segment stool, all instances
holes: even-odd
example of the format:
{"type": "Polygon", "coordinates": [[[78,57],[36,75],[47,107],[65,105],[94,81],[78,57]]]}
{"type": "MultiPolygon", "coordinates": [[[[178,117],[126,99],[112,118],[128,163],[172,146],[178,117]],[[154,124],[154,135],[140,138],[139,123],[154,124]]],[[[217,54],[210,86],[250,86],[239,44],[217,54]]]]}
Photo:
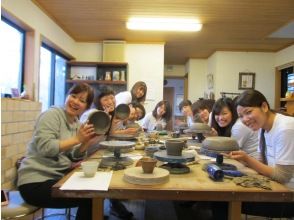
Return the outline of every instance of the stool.
{"type": "Polygon", "coordinates": [[[20,191],[10,191],[9,194],[9,204],[6,206],[2,206],[1,209],[1,219],[7,220],[8,219],[14,219],[18,218],[32,214],[34,214],[39,208],[28,204],[23,200],[19,192],[20,191]]]}

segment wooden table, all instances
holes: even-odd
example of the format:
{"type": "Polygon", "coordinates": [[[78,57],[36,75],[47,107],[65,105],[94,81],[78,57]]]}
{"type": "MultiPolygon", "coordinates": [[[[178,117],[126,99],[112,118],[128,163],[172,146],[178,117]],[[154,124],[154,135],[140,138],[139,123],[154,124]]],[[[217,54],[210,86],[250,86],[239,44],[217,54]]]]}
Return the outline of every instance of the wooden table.
{"type": "MultiPolygon", "coordinates": [[[[187,174],[171,174],[169,182],[160,185],[148,186],[136,185],[128,183],[123,180],[123,170],[113,172],[111,183],[108,191],[90,191],[80,190],[76,191],[70,190],[60,190],[59,188],[72,173],[70,173],[53,186],[53,196],[57,197],[84,198],[93,198],[93,220],[103,220],[103,208],[104,198],[148,200],[177,200],[200,201],[229,201],[229,219],[234,220],[241,220],[241,205],[242,201],[248,201],[263,202],[267,201],[284,202],[294,201],[294,193],[284,186],[278,183],[271,181],[272,191],[256,188],[244,188],[240,186],[236,186],[230,179],[226,179],[222,182],[213,182],[208,176],[208,174],[201,169],[202,165],[200,164],[195,164],[190,166],[191,172],[187,174]]],[[[236,162],[229,161],[230,163],[234,163],[240,169],[244,171],[250,170],[242,165],[236,162]]],[[[94,157],[101,157],[102,152],[98,152],[94,157]]]]}

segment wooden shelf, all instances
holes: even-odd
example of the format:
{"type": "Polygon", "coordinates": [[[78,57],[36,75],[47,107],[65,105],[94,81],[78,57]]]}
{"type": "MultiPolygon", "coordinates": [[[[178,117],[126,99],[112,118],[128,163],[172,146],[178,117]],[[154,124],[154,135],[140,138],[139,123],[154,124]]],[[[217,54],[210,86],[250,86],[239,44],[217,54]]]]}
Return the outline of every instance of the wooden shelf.
{"type": "Polygon", "coordinates": [[[107,84],[114,85],[112,84],[121,85],[125,85],[128,83],[125,81],[114,81],[108,80],[110,81],[102,80],[66,80],[67,83],[75,83],[82,82],[90,84],[107,84]]]}
{"type": "Polygon", "coordinates": [[[118,66],[127,66],[128,63],[124,62],[91,62],[75,61],[70,61],[67,63],[71,66],[96,66],[94,67],[99,66],[115,66],[113,67],[118,66]]]}
{"type": "Polygon", "coordinates": [[[293,102],[294,102],[294,98],[280,98],[280,101],[285,101],[290,102],[288,101],[293,102]]]}

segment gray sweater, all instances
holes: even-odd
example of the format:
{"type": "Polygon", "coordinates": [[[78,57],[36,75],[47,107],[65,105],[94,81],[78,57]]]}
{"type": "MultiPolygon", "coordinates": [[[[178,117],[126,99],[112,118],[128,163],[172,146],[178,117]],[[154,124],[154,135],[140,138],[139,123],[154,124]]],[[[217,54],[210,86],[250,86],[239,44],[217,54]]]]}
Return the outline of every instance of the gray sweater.
{"type": "Polygon", "coordinates": [[[50,179],[59,179],[65,175],[71,167],[73,161],[81,159],[85,156],[85,153],[81,154],[79,151],[80,144],[75,146],[66,152],[59,152],[59,141],[70,138],[76,135],[80,125],[78,120],[69,125],[64,108],[58,107],[52,107],[41,114],[36,122],[33,136],[27,147],[27,154],[18,171],[18,186],[29,183],[43,182],[50,179]]]}

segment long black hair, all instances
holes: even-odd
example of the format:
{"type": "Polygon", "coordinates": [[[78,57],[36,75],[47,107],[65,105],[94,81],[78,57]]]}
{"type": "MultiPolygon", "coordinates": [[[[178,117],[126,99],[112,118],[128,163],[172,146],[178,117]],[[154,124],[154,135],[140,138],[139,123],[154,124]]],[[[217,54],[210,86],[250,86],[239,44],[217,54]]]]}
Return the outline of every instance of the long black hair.
{"type": "Polygon", "coordinates": [[[267,104],[269,109],[270,109],[270,106],[265,96],[260,92],[256,90],[246,90],[239,96],[235,103],[236,103],[236,106],[241,105],[239,106],[246,107],[261,107],[263,103],[265,103],[267,104]]]}
{"type": "Polygon", "coordinates": [[[165,107],[165,112],[162,116],[162,118],[166,120],[167,123],[170,120],[172,113],[171,107],[168,101],[164,100],[163,100],[159,102],[158,102],[153,111],[152,110],[152,114],[156,119],[157,115],[157,108],[164,105],[165,107]]]}
{"type": "Polygon", "coordinates": [[[147,93],[147,87],[146,83],[142,81],[137,81],[139,82],[136,82],[133,86],[131,90],[132,100],[132,102],[136,101],[135,102],[143,103],[145,101],[147,93]],[[138,98],[135,96],[136,92],[139,87],[143,87],[144,91],[144,95],[142,97],[138,98]]]}
{"type": "Polygon", "coordinates": [[[213,106],[212,112],[211,127],[215,129],[217,132],[219,136],[223,136],[230,137],[231,135],[231,130],[236,121],[237,121],[238,117],[237,113],[236,108],[232,99],[230,98],[221,98],[217,100],[213,106]],[[232,120],[227,127],[220,127],[216,120],[215,121],[215,116],[220,114],[222,110],[225,107],[227,107],[231,113],[232,115],[232,120]]]}

